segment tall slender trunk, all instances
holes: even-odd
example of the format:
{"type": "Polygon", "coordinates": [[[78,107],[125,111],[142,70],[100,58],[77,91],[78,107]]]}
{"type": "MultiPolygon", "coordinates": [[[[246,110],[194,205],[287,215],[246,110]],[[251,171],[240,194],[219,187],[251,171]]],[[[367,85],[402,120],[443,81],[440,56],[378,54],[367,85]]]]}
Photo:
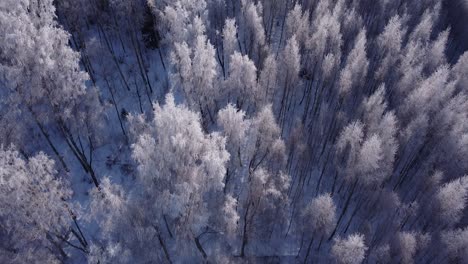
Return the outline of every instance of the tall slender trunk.
{"type": "Polygon", "coordinates": [[[251,204],[251,202],[249,202],[244,215],[244,222],[242,239],[242,243],[240,255],[242,258],[245,256],[245,248],[248,242],[248,236],[247,231],[248,227],[248,215],[251,204]]]}
{"type": "Polygon", "coordinates": [[[59,244],[59,242],[55,241],[53,237],[48,233],[46,233],[46,237],[49,242],[54,246],[59,253],[61,258],[60,260],[63,262],[68,258],[68,256],[63,249],[62,245],[59,244]]]}
{"type": "Polygon", "coordinates": [[[303,263],[306,264],[309,256],[310,254],[311,248],[313,244],[314,238],[313,236],[308,246],[306,255],[303,263]]]}
{"type": "Polygon", "coordinates": [[[102,26],[99,23],[99,27],[106,44],[108,50],[112,56],[114,62],[116,66],[120,76],[124,84],[128,91],[130,91],[130,88],[126,79],[123,73],[117,58],[113,50],[110,42],[102,26]]]}
{"type": "Polygon", "coordinates": [[[169,264],[173,264],[172,263],[169,253],[167,249],[167,247],[160,233],[159,229],[156,225],[152,225],[155,230],[156,231],[158,240],[163,250],[164,255],[166,259],[169,264]]]}
{"type": "Polygon", "coordinates": [[[134,78],[134,83],[136,90],[139,103],[139,107],[140,111],[142,114],[144,113],[141,99],[141,95],[139,89],[136,79],[135,75],[134,78]]]}
{"type": "Polygon", "coordinates": [[[87,174],[88,172],[91,177],[93,182],[98,189],[100,189],[99,182],[92,167],[85,154],[83,150],[80,150],[80,149],[76,143],[74,138],[73,136],[61,121],[59,121],[59,126],[67,144],[67,145],[78,160],[85,171],[87,174]]]}
{"type": "Polygon", "coordinates": [[[328,239],[329,242],[334,236],[336,232],[343,217],[347,211],[349,204],[355,190],[355,188],[358,182],[358,179],[356,179],[353,184],[350,192],[344,206],[342,211],[339,217],[335,227],[332,233],[328,239]]]}
{"type": "Polygon", "coordinates": [[[318,251],[319,251],[321,247],[323,241],[324,235],[321,236],[317,249],[315,250],[318,251]]]}
{"type": "MultiPolygon", "coordinates": [[[[88,243],[77,221],[76,216],[73,216],[72,218],[77,229],[80,235],[76,234],[75,235],[83,246],[84,247],[86,248],[88,245],[88,243]]],[[[73,228],[72,231],[74,231],[73,228]]]]}
{"type": "Polygon", "coordinates": [[[195,237],[194,240],[197,248],[200,252],[205,260],[207,259],[207,255],[200,242],[199,237],[195,237]]]}
{"type": "Polygon", "coordinates": [[[283,37],[285,24],[286,18],[288,12],[289,4],[289,0],[286,0],[285,7],[285,11],[283,17],[281,29],[280,38],[278,43],[278,47],[276,56],[278,56],[281,45],[281,44],[283,37]]]}
{"type": "Polygon", "coordinates": [[[30,106],[28,106],[28,109],[33,117],[35,122],[39,128],[41,132],[42,136],[43,135],[47,142],[50,147],[59,160],[59,161],[67,173],[68,172],[70,171],[63,158],[61,154],[60,154],[55,146],[51,140],[49,135],[43,126],[39,121],[37,117],[30,106]]]}
{"type": "Polygon", "coordinates": [[[127,142],[128,142],[128,138],[124,128],[123,123],[121,119],[117,104],[115,99],[114,94],[106,77],[105,76],[105,80],[109,91],[110,92],[112,101],[118,118],[122,132],[127,142]]]}
{"type": "Polygon", "coordinates": [[[161,51],[161,48],[158,48],[158,52],[163,68],[165,71],[166,72],[167,72],[166,65],[165,65],[161,51]]]}
{"type": "Polygon", "coordinates": [[[299,248],[299,249],[296,255],[296,259],[298,258],[302,250],[302,249],[304,242],[304,231],[301,236],[301,242],[299,248]]]}
{"type": "Polygon", "coordinates": [[[141,77],[145,85],[145,89],[149,89],[150,93],[153,93],[153,90],[149,81],[149,80],[144,64],[143,58],[141,55],[141,50],[139,46],[138,41],[137,35],[135,30],[132,25],[131,33],[130,31],[131,41],[135,55],[137,59],[138,64],[141,77]]]}

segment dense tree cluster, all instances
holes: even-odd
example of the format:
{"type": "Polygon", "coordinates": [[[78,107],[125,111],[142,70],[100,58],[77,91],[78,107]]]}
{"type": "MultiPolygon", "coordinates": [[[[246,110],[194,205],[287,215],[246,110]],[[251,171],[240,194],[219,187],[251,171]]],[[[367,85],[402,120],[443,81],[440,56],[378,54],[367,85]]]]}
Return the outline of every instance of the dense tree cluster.
{"type": "Polygon", "coordinates": [[[1,0],[0,9],[0,262],[5,263],[412,263],[468,263],[468,54],[460,14],[468,15],[467,1],[417,0],[400,1],[342,0],[73,0],[1,0]]]}

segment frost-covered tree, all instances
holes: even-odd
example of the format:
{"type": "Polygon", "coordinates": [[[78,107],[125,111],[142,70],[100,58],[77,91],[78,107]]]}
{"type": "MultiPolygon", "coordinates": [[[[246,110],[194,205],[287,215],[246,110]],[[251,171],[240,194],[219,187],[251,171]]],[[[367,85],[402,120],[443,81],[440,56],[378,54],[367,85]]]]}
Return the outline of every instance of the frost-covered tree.
{"type": "Polygon", "coordinates": [[[343,153],[347,153],[343,159],[345,171],[346,178],[352,181],[356,178],[356,174],[352,165],[357,163],[359,158],[360,146],[363,141],[364,134],[363,129],[363,125],[360,121],[356,121],[349,124],[343,129],[337,141],[337,147],[338,151],[343,153]],[[350,166],[345,165],[349,164],[350,166]]]}
{"type": "Polygon", "coordinates": [[[248,55],[243,55],[238,52],[234,52],[234,53],[230,58],[230,63],[228,76],[225,82],[226,92],[225,92],[230,100],[234,100],[239,108],[247,108],[255,99],[258,92],[257,75],[257,69],[253,61],[249,59],[248,55]]]}
{"type": "Polygon", "coordinates": [[[245,115],[246,115],[245,111],[236,109],[234,105],[228,104],[226,107],[218,112],[218,124],[222,127],[223,133],[227,139],[227,145],[234,147],[245,147],[242,143],[245,139],[247,133],[250,127],[250,120],[246,120],[245,115]]]}
{"type": "Polygon", "coordinates": [[[161,17],[161,33],[164,37],[164,42],[169,45],[172,43],[181,43],[185,42],[192,45],[199,30],[198,25],[194,23],[194,19],[201,19],[204,24],[207,19],[207,5],[205,0],[187,1],[184,0],[170,1],[147,0],[149,4],[157,16],[161,17]]]}
{"type": "Polygon", "coordinates": [[[72,206],[68,202],[72,194],[67,182],[59,177],[55,168],[55,163],[42,152],[28,159],[22,158],[19,152],[12,147],[0,150],[0,260],[4,263],[16,263],[37,262],[60,263],[68,257],[65,247],[69,239],[69,229],[72,218],[70,212],[72,206]]]}
{"type": "Polygon", "coordinates": [[[240,170],[238,176],[240,181],[245,183],[247,175],[261,166],[275,171],[281,170],[284,166],[286,161],[285,144],[280,135],[280,129],[276,121],[270,105],[266,105],[260,109],[253,118],[249,119],[245,118],[245,112],[236,108],[232,105],[229,105],[218,113],[218,125],[221,126],[223,135],[227,138],[228,148],[231,154],[231,162],[235,159],[233,170],[240,170]]]}
{"type": "Polygon", "coordinates": [[[398,146],[397,137],[398,125],[397,118],[393,111],[389,111],[387,103],[385,99],[386,91],[385,86],[381,85],[372,95],[364,99],[362,104],[363,114],[363,120],[366,125],[366,135],[372,135],[374,143],[368,142],[363,144],[366,144],[367,150],[362,150],[362,160],[366,159],[373,154],[365,153],[367,151],[377,151],[376,156],[381,155],[379,165],[379,171],[374,173],[374,177],[383,179],[391,174],[398,146]]]}
{"type": "MultiPolygon", "coordinates": [[[[99,185],[90,162],[83,149],[79,147],[76,139],[78,132],[72,131],[72,127],[90,127],[94,124],[81,122],[76,116],[83,114],[81,106],[90,105],[97,101],[91,101],[86,98],[86,88],[85,83],[88,79],[88,75],[80,68],[79,62],[80,54],[73,50],[68,44],[69,34],[57,25],[55,18],[55,8],[52,1],[9,1],[2,5],[0,18],[2,26],[2,35],[9,36],[0,40],[1,51],[0,56],[1,65],[0,74],[2,82],[6,84],[5,98],[9,98],[8,105],[11,109],[18,109],[23,112],[23,118],[36,124],[49,146],[60,160],[63,167],[68,169],[62,157],[49,134],[48,125],[56,125],[64,138],[67,144],[86,172],[89,172],[95,185],[99,185]]],[[[80,135],[90,139],[92,135],[88,134],[80,135]]],[[[100,113],[88,113],[96,116],[100,113]]]]}
{"type": "Polygon", "coordinates": [[[220,95],[219,88],[214,85],[217,77],[217,65],[215,55],[215,49],[204,34],[205,28],[201,19],[195,17],[194,23],[199,25],[200,30],[195,37],[193,47],[189,47],[186,42],[178,43],[174,43],[174,48],[171,54],[171,61],[173,68],[173,73],[171,77],[175,91],[181,90],[184,94],[189,106],[193,109],[199,109],[204,117],[210,115],[211,118],[214,105],[214,100],[219,99],[220,95]]]}
{"type": "Polygon", "coordinates": [[[336,220],[336,207],[332,199],[331,194],[327,193],[314,198],[306,208],[304,214],[307,215],[307,224],[309,224],[313,232],[317,232],[320,234],[327,235],[331,233],[334,224],[336,220]]]}
{"type": "Polygon", "coordinates": [[[346,163],[344,172],[348,181],[356,181],[361,180],[361,182],[367,185],[371,185],[380,183],[387,177],[388,177],[391,170],[395,152],[395,145],[390,145],[388,150],[385,149],[384,143],[378,134],[370,134],[367,138],[363,138],[362,124],[359,122],[354,122],[347,126],[343,131],[338,140],[338,149],[340,153],[349,153],[342,158],[346,163]],[[389,156],[384,156],[385,153],[389,156]]]}
{"type": "Polygon", "coordinates": [[[262,102],[267,104],[269,103],[273,103],[274,98],[277,93],[278,83],[278,63],[273,54],[271,54],[265,59],[263,67],[261,70],[259,80],[259,87],[257,97],[257,102],[262,102]]]}
{"type": "Polygon", "coordinates": [[[253,143],[250,147],[252,148],[251,152],[253,155],[250,164],[250,166],[255,168],[256,166],[263,165],[271,169],[277,169],[283,167],[286,160],[285,151],[285,144],[281,137],[281,130],[275,119],[271,105],[267,105],[260,109],[257,113],[253,120],[252,128],[253,126],[252,137],[248,140],[253,143]]]}
{"type": "MultiPolygon", "coordinates": [[[[225,149],[225,139],[217,134],[205,135],[201,127],[198,115],[181,106],[176,106],[172,95],[167,95],[166,104],[162,107],[156,105],[153,124],[148,132],[140,135],[133,147],[133,157],[137,161],[140,180],[147,186],[148,190],[156,188],[162,191],[159,195],[163,196],[167,199],[161,199],[161,211],[176,217],[183,211],[185,206],[203,206],[202,200],[204,191],[214,191],[222,189],[226,163],[229,157],[225,149]],[[185,200],[188,196],[193,196],[191,200],[185,200]]],[[[181,229],[190,228],[189,226],[180,226],[181,229]]],[[[194,224],[200,228],[203,223],[194,224]]]]}
{"type": "Polygon", "coordinates": [[[353,48],[347,57],[345,66],[342,70],[340,74],[339,82],[340,88],[340,92],[345,94],[351,92],[351,88],[357,88],[363,85],[366,78],[368,72],[369,62],[367,58],[366,51],[366,31],[362,29],[356,37],[356,40],[353,48]]]}
{"type": "Polygon", "coordinates": [[[445,52],[447,45],[449,33],[449,32],[448,28],[447,30],[440,32],[437,38],[430,44],[429,51],[428,51],[431,56],[428,59],[428,65],[427,67],[429,71],[433,71],[433,70],[438,68],[438,67],[447,63],[445,52]]]}
{"type": "Polygon", "coordinates": [[[457,62],[452,69],[452,73],[455,78],[456,79],[458,88],[466,87],[468,83],[468,79],[466,75],[462,73],[468,69],[468,52],[464,52],[460,57],[457,62]]]}
{"type": "Polygon", "coordinates": [[[364,99],[362,106],[364,123],[357,121],[351,123],[344,128],[338,138],[337,143],[337,148],[339,155],[344,154],[339,162],[345,162],[344,168],[348,167],[345,172],[349,180],[360,178],[363,183],[371,185],[380,183],[391,175],[397,147],[396,135],[397,127],[396,117],[392,111],[387,111],[387,105],[385,101],[385,89],[382,85],[374,94],[369,97],[364,99]]]}
{"type": "Polygon", "coordinates": [[[439,68],[430,76],[421,82],[414,90],[410,92],[406,100],[407,100],[405,105],[402,105],[409,111],[415,111],[410,114],[415,114],[416,110],[423,113],[433,113],[438,107],[438,103],[442,101],[446,101],[451,94],[453,90],[453,84],[449,83],[448,76],[449,78],[449,68],[445,65],[439,68]],[[441,92],[436,95],[437,91],[441,92]]]}
{"type": "Polygon", "coordinates": [[[401,52],[403,42],[403,38],[405,34],[405,32],[402,24],[402,20],[398,15],[391,18],[385,27],[383,32],[378,36],[377,40],[377,44],[379,48],[379,55],[382,56],[382,61],[376,73],[376,78],[381,78],[388,75],[389,71],[397,62],[401,52]]]}
{"type": "Polygon", "coordinates": [[[336,239],[331,249],[331,253],[336,263],[347,264],[360,264],[364,260],[367,249],[368,249],[364,242],[364,239],[363,235],[357,234],[354,234],[345,239],[336,239]]]}
{"type": "Polygon", "coordinates": [[[307,250],[306,256],[304,262],[306,262],[310,252],[312,244],[316,236],[320,237],[319,241],[318,250],[319,250],[323,240],[325,236],[330,235],[333,230],[336,220],[336,207],[330,194],[326,193],[319,196],[313,199],[307,206],[304,210],[303,215],[304,221],[303,225],[306,230],[310,230],[312,233],[312,237],[307,250]]]}
{"type": "MultiPolygon", "coordinates": [[[[468,143],[466,140],[466,133],[468,129],[466,125],[468,98],[463,92],[449,99],[443,107],[436,115],[434,122],[430,125],[435,129],[437,138],[434,138],[434,141],[428,140],[437,146],[437,152],[432,153],[438,166],[453,177],[457,174],[462,174],[468,165],[468,161],[464,158],[468,150],[468,143]]],[[[446,89],[453,89],[450,84],[446,89]]]]}
{"type": "Polygon", "coordinates": [[[287,194],[290,180],[289,176],[283,172],[286,157],[284,143],[280,137],[280,130],[276,122],[270,105],[265,106],[252,119],[245,119],[245,112],[236,109],[231,105],[229,105],[218,113],[218,122],[228,140],[228,148],[231,158],[228,169],[229,182],[226,190],[239,200],[238,209],[240,213],[239,237],[240,243],[239,254],[243,257],[251,254],[248,249],[250,245],[258,245],[266,242],[263,238],[271,237],[280,222],[285,219],[288,199],[287,194]]]}
{"type": "Polygon", "coordinates": [[[455,262],[464,262],[468,260],[468,228],[464,227],[466,228],[461,228],[453,230],[444,231],[441,235],[441,241],[445,248],[444,253],[445,254],[442,259],[449,259],[455,262]]]}
{"type": "MultiPolygon", "coordinates": [[[[192,69],[192,83],[195,87],[193,93],[200,93],[198,97],[205,97],[205,101],[207,101],[209,97],[218,97],[219,92],[216,91],[214,85],[215,78],[217,77],[217,72],[215,56],[215,51],[213,45],[208,41],[204,35],[198,36],[193,50],[192,69]]],[[[193,98],[197,96],[192,95],[193,98]]]]}
{"type": "Polygon", "coordinates": [[[299,77],[300,65],[301,59],[299,51],[299,45],[294,34],[290,39],[288,39],[286,45],[281,53],[280,62],[280,66],[279,70],[283,72],[283,77],[279,80],[280,84],[283,88],[281,99],[279,114],[279,121],[283,130],[284,126],[284,120],[289,111],[294,103],[293,100],[297,90],[299,82],[299,77]]]}
{"type": "Polygon", "coordinates": [[[229,72],[230,58],[234,53],[234,52],[239,51],[238,50],[237,27],[234,19],[226,19],[225,24],[223,28],[223,62],[225,74],[229,72]]]}
{"type": "Polygon", "coordinates": [[[239,186],[242,179],[237,178],[236,176],[242,170],[245,152],[244,151],[247,147],[248,142],[246,138],[251,127],[251,120],[246,119],[244,110],[238,110],[233,104],[228,104],[225,108],[221,109],[218,113],[217,123],[221,128],[226,139],[226,147],[230,154],[229,164],[225,179],[225,188],[229,190],[231,186],[239,186]],[[234,180],[234,184],[230,183],[234,180]]]}
{"type": "Polygon", "coordinates": [[[396,261],[398,262],[407,264],[414,263],[414,259],[418,245],[417,244],[418,242],[414,233],[408,232],[399,232],[396,236],[395,240],[393,243],[393,249],[397,259],[396,261]]]}
{"type": "Polygon", "coordinates": [[[68,45],[69,35],[55,23],[55,9],[51,1],[40,2],[34,1],[11,1],[2,4],[1,15],[2,35],[9,37],[3,37],[0,43],[2,50],[0,54],[2,63],[1,74],[3,81],[12,94],[12,99],[34,111],[42,122],[58,117],[64,120],[71,118],[72,111],[79,97],[85,93],[85,82],[88,77],[79,67],[79,54],[71,49],[68,45]],[[47,107],[48,113],[41,109],[42,117],[36,110],[41,107],[47,107]]]}
{"type": "MultiPolygon", "coordinates": [[[[176,105],[173,97],[170,93],[166,98],[166,102],[164,106],[154,105],[154,119],[145,127],[148,129],[139,132],[132,147],[132,155],[137,165],[137,176],[136,183],[138,187],[125,198],[125,217],[123,223],[117,223],[118,233],[123,229],[131,229],[135,236],[127,240],[130,245],[122,244],[122,247],[129,247],[132,259],[140,256],[144,259],[151,260],[153,256],[160,255],[167,259],[176,258],[182,261],[187,257],[197,255],[203,258],[208,257],[199,239],[205,232],[223,232],[234,228],[226,227],[226,223],[232,223],[231,219],[224,219],[224,216],[233,217],[232,207],[233,203],[232,198],[226,198],[227,206],[224,205],[225,198],[223,192],[226,164],[229,158],[229,154],[225,149],[225,138],[216,133],[205,134],[202,128],[199,115],[182,105],[176,105]],[[169,245],[179,248],[185,248],[184,254],[175,254],[169,245]],[[155,252],[151,248],[163,246],[162,252],[155,252]],[[137,249],[137,245],[146,245],[144,250],[137,249]],[[221,214],[228,209],[230,214],[221,214]],[[144,230],[149,230],[147,235],[143,234],[144,230]]],[[[113,195],[104,194],[104,199],[112,199],[113,195]]],[[[109,220],[115,221],[116,215],[109,220]]],[[[112,210],[119,214],[119,210],[112,210]]]]}
{"type": "Polygon", "coordinates": [[[306,43],[307,51],[311,53],[310,61],[306,62],[312,72],[316,69],[315,65],[319,65],[323,59],[327,54],[333,55],[336,61],[341,58],[341,51],[343,43],[343,38],[341,30],[340,18],[338,17],[336,12],[332,12],[326,5],[328,5],[327,1],[320,1],[318,7],[314,11],[313,18],[315,18],[311,25],[313,30],[306,43]]]}
{"type": "Polygon", "coordinates": [[[385,101],[385,89],[382,85],[374,94],[364,100],[361,108],[363,112],[362,117],[364,123],[359,120],[352,122],[345,126],[338,136],[336,144],[336,154],[335,158],[338,166],[338,174],[343,175],[343,183],[348,184],[347,194],[345,200],[344,205],[338,219],[335,229],[330,238],[337,232],[339,226],[350,206],[351,199],[356,193],[359,197],[346,226],[345,233],[351,225],[355,215],[362,212],[363,201],[370,201],[375,205],[382,202],[380,198],[381,194],[376,187],[381,185],[391,178],[398,144],[396,134],[398,128],[395,116],[393,112],[387,110],[387,105],[385,101]]]}
{"type": "Polygon", "coordinates": [[[285,213],[284,208],[287,206],[288,200],[286,193],[289,187],[289,176],[280,171],[278,172],[270,172],[260,166],[250,174],[247,186],[247,196],[243,206],[244,211],[242,217],[242,232],[241,236],[242,240],[239,256],[244,257],[251,254],[246,253],[248,244],[268,241],[267,237],[272,235],[276,224],[280,224],[281,219],[285,219],[285,213]]]}
{"type": "Polygon", "coordinates": [[[304,46],[308,36],[309,30],[308,32],[309,26],[309,12],[307,11],[303,12],[301,4],[296,4],[292,10],[288,13],[285,24],[286,30],[286,39],[288,39],[295,35],[298,42],[301,47],[304,46]]]}
{"type": "MultiPolygon", "coordinates": [[[[452,226],[458,223],[467,204],[468,194],[468,176],[465,176],[447,183],[440,187],[436,194],[435,200],[437,204],[437,211],[441,221],[445,225],[452,226]]],[[[443,225],[440,227],[444,227],[443,225]]]]}
{"type": "Polygon", "coordinates": [[[238,20],[239,24],[239,36],[241,40],[243,49],[242,53],[250,56],[251,57],[255,57],[254,61],[258,64],[262,56],[262,50],[264,45],[266,41],[265,32],[263,25],[262,19],[263,9],[261,2],[257,3],[253,1],[249,0],[242,0],[241,3],[242,8],[240,16],[238,20]]]}
{"type": "MultiPolygon", "coordinates": [[[[104,177],[101,182],[100,189],[94,189],[90,191],[91,201],[88,209],[89,211],[86,218],[87,222],[96,222],[100,229],[99,239],[95,239],[89,247],[89,253],[87,257],[89,263],[105,262],[124,263],[130,261],[133,250],[142,250],[142,245],[147,247],[152,245],[148,243],[141,243],[142,237],[133,232],[121,232],[121,230],[127,230],[131,224],[131,210],[127,201],[126,195],[121,186],[111,182],[108,177],[104,177]]],[[[164,258],[158,254],[160,252],[155,252],[151,258],[155,260],[163,260],[164,258]]],[[[154,229],[145,229],[147,235],[155,235],[154,229]]],[[[139,256],[143,259],[147,258],[146,253],[139,256]]],[[[143,229],[135,229],[138,231],[143,229]]]]}

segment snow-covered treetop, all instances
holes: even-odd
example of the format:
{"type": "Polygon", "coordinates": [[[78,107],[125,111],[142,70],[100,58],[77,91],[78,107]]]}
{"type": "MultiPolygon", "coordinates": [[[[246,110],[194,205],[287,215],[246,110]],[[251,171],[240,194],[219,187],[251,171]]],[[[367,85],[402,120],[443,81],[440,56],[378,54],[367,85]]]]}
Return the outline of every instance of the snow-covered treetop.
{"type": "Polygon", "coordinates": [[[325,193],[313,199],[305,209],[303,213],[304,217],[305,225],[310,225],[312,230],[317,233],[321,235],[330,235],[333,230],[334,226],[336,222],[336,207],[330,194],[329,193],[325,193]]]}
{"type": "Polygon", "coordinates": [[[21,157],[19,152],[12,147],[5,149],[0,149],[0,238],[0,259],[5,263],[22,263],[34,261],[58,263],[61,257],[54,244],[57,240],[55,235],[63,235],[68,228],[71,218],[70,211],[71,207],[66,201],[71,198],[72,192],[65,181],[59,178],[55,169],[55,162],[42,153],[26,160],[21,157]]]}
{"type": "Polygon", "coordinates": [[[344,239],[339,238],[335,240],[333,247],[332,245],[331,253],[334,259],[337,263],[344,264],[360,264],[364,260],[365,254],[368,248],[364,245],[364,236],[360,234],[353,234],[344,239]]]}

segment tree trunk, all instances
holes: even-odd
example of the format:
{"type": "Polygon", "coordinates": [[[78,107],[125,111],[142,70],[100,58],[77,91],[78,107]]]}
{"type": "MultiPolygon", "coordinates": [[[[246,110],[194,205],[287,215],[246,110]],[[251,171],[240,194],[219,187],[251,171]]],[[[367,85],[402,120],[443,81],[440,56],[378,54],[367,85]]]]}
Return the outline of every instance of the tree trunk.
{"type": "Polygon", "coordinates": [[[349,204],[354,192],[356,186],[358,182],[358,179],[356,179],[353,184],[351,189],[350,194],[349,194],[342,211],[337,222],[335,227],[332,233],[328,239],[329,242],[334,236],[342,219],[346,212],[348,208],[349,204]]]}
{"type": "Polygon", "coordinates": [[[28,106],[28,108],[32,115],[34,119],[42,134],[45,138],[52,150],[59,160],[66,172],[68,172],[70,171],[67,166],[65,162],[55,146],[52,142],[49,135],[45,129],[39,121],[36,116],[32,110],[32,108],[28,106]]]}
{"type": "Polygon", "coordinates": [[[205,260],[207,259],[207,255],[202,246],[199,240],[199,237],[195,237],[194,240],[197,248],[200,252],[205,260]]]}
{"type": "Polygon", "coordinates": [[[127,142],[128,142],[128,138],[124,128],[123,123],[121,119],[120,114],[118,109],[117,104],[115,100],[114,93],[113,93],[109,83],[106,77],[103,79],[105,79],[109,92],[110,92],[112,101],[118,118],[122,132],[127,142]]]}
{"type": "Polygon", "coordinates": [[[156,225],[152,225],[155,230],[157,233],[158,240],[162,248],[166,259],[168,263],[172,264],[172,262],[166,246],[164,240],[162,238],[158,228],[156,225]]]}
{"type": "Polygon", "coordinates": [[[110,43],[104,30],[100,24],[99,27],[101,29],[102,35],[104,38],[106,45],[107,46],[109,51],[112,56],[114,62],[118,70],[120,76],[124,84],[128,91],[130,91],[130,88],[126,79],[125,78],[123,73],[120,67],[119,63],[117,59],[110,43]]]}
{"type": "Polygon", "coordinates": [[[309,256],[310,254],[311,248],[313,244],[314,238],[313,236],[308,246],[306,255],[303,263],[306,264],[309,256]]]}
{"type": "Polygon", "coordinates": [[[85,172],[90,174],[91,177],[93,182],[98,189],[100,189],[99,184],[99,182],[91,165],[88,161],[83,151],[79,149],[73,137],[63,123],[63,122],[59,121],[59,126],[65,138],[67,145],[78,160],[85,171],[85,172]]]}
{"type": "Polygon", "coordinates": [[[240,257],[242,257],[242,259],[245,255],[245,248],[248,242],[247,228],[248,224],[247,222],[249,210],[251,205],[250,201],[247,207],[244,216],[244,224],[243,229],[242,244],[241,248],[240,257]]]}
{"type": "Polygon", "coordinates": [[[289,4],[289,0],[286,0],[285,6],[285,10],[282,22],[280,37],[278,44],[278,47],[276,56],[278,56],[279,51],[281,46],[281,44],[283,37],[285,23],[288,11],[289,4]]]}

